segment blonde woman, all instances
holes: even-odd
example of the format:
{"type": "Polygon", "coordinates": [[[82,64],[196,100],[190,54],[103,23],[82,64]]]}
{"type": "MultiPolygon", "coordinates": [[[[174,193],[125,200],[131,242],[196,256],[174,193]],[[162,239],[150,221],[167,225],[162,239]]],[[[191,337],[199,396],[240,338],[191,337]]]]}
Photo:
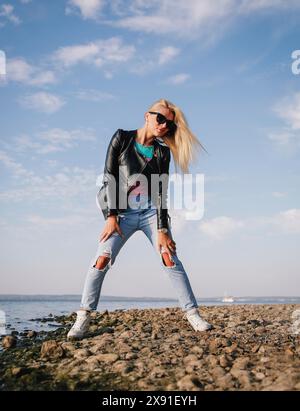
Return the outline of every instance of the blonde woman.
{"type": "Polygon", "coordinates": [[[68,334],[68,338],[82,338],[87,332],[90,321],[90,313],[97,309],[102,285],[106,273],[113,264],[119,252],[128,239],[138,230],[142,230],[153,246],[163,267],[175,289],[181,307],[185,317],[196,331],[207,331],[213,327],[199,315],[197,302],[194,295],[186,272],[176,252],[176,244],[172,236],[170,221],[167,205],[167,196],[170,156],[172,152],[176,169],[178,165],[183,172],[187,172],[195,151],[201,144],[190,130],[184,115],[180,108],[165,99],[160,99],[154,103],[144,115],[145,121],[144,126],[138,129],[129,131],[118,129],[112,137],[107,151],[102,185],[97,195],[97,202],[103,213],[106,222],[102,232],[96,254],[91,261],[86,277],[80,308],[78,312],[76,321],[68,334]]]}

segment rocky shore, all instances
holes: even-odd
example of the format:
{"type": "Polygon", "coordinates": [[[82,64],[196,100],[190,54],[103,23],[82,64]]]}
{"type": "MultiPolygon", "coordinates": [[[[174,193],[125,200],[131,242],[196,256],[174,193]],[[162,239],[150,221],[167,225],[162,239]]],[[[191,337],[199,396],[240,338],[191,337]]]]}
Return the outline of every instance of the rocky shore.
{"type": "Polygon", "coordinates": [[[300,309],[299,305],[234,305],[226,306],[200,307],[200,312],[204,318],[213,324],[214,328],[207,332],[195,332],[184,317],[180,308],[118,310],[93,313],[93,319],[87,337],[80,341],[66,341],[66,334],[75,319],[75,314],[53,318],[62,326],[54,331],[37,333],[31,330],[21,338],[17,336],[6,336],[2,338],[2,350],[0,354],[0,390],[148,390],[178,391],[213,390],[300,390],[300,334],[295,325],[296,318],[295,311],[300,309]]]}

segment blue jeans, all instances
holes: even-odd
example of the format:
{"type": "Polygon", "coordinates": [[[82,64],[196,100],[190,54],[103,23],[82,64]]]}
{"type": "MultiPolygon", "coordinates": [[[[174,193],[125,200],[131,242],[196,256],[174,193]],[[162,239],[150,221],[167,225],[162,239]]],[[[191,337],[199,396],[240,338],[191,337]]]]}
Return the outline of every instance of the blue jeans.
{"type": "MultiPolygon", "coordinates": [[[[96,310],[98,305],[102,284],[106,273],[113,264],[119,252],[125,243],[135,232],[139,230],[143,231],[153,246],[158,256],[163,268],[168,275],[174,288],[181,307],[184,312],[198,307],[196,299],[194,295],[186,272],[176,253],[172,255],[172,262],[175,263],[171,266],[165,265],[162,255],[163,250],[158,251],[157,246],[157,225],[156,208],[152,205],[148,208],[140,208],[134,209],[130,207],[119,215],[119,225],[124,237],[123,239],[116,231],[104,242],[99,243],[95,257],[92,259],[86,276],[82,298],[80,308],[88,310],[96,310]],[[111,257],[106,266],[102,269],[95,268],[97,260],[101,256],[111,257]]],[[[172,239],[171,228],[169,225],[169,234],[172,239]]]]}

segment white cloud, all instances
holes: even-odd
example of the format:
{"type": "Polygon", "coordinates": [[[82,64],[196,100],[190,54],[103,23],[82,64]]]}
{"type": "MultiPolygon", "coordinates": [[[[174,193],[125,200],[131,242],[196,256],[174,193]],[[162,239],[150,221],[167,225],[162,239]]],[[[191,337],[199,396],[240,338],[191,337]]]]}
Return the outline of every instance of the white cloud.
{"type": "Polygon", "coordinates": [[[10,4],[3,4],[1,5],[0,6],[0,19],[5,19],[15,24],[16,25],[20,24],[21,22],[20,18],[14,14],[14,6],[13,6],[10,4]]]}
{"type": "Polygon", "coordinates": [[[97,67],[102,67],[109,64],[125,63],[132,58],[135,52],[135,46],[125,45],[119,37],[113,37],[105,40],[99,40],[85,44],[63,47],[57,50],[53,55],[54,62],[65,67],[69,67],[74,66],[80,63],[91,64],[97,67]]]}
{"type": "Polygon", "coordinates": [[[61,228],[68,227],[72,228],[77,227],[82,225],[85,226],[95,219],[95,215],[90,215],[90,219],[86,218],[89,217],[85,214],[66,215],[62,217],[45,217],[37,214],[33,214],[25,217],[25,222],[42,230],[53,230],[51,229],[57,230],[57,228],[61,228]]]}
{"type": "Polygon", "coordinates": [[[176,75],[175,75],[168,78],[167,83],[175,85],[177,85],[185,83],[190,77],[191,76],[185,73],[181,73],[176,75]]]}
{"type": "Polygon", "coordinates": [[[113,100],[117,97],[109,93],[104,92],[97,90],[91,89],[87,89],[85,90],[81,90],[75,93],[75,96],[79,99],[88,101],[97,102],[109,100],[113,100]]]}
{"type": "MultiPolygon", "coordinates": [[[[240,220],[225,216],[216,217],[209,220],[203,221],[200,223],[199,228],[202,233],[214,240],[222,240],[239,231],[242,229],[243,234],[252,233],[261,230],[269,235],[280,234],[300,234],[300,209],[293,208],[295,209],[290,209],[268,216],[256,216],[251,218],[240,220]]],[[[277,193],[272,193],[277,197],[281,197],[285,195],[285,193],[277,193]]]]}
{"type": "Polygon", "coordinates": [[[34,110],[46,113],[51,114],[61,109],[65,102],[62,98],[56,95],[44,92],[37,92],[39,93],[32,94],[22,97],[19,101],[21,105],[25,108],[34,110]]]}
{"type": "Polygon", "coordinates": [[[300,92],[297,92],[289,96],[286,96],[274,105],[273,110],[278,116],[280,118],[284,121],[285,125],[279,130],[273,131],[268,134],[268,138],[275,143],[278,147],[282,148],[286,148],[290,150],[297,150],[300,146],[300,92]]]}
{"type": "Polygon", "coordinates": [[[111,24],[134,31],[138,31],[160,35],[169,34],[182,37],[197,38],[201,38],[203,46],[209,45],[220,37],[229,26],[236,20],[253,13],[277,10],[291,10],[300,6],[299,0],[247,0],[243,1],[239,0],[191,0],[187,1],[161,0],[152,0],[151,2],[143,0],[117,0],[117,6],[113,5],[113,10],[117,10],[117,17],[111,24]]]}
{"type": "Polygon", "coordinates": [[[299,2],[298,0],[243,0],[240,6],[240,11],[244,13],[246,13],[261,10],[285,9],[296,8],[300,7],[299,2]]]}
{"type": "Polygon", "coordinates": [[[149,51],[144,55],[140,54],[135,57],[133,64],[129,67],[129,71],[133,73],[142,75],[150,72],[158,67],[169,63],[177,57],[180,53],[180,49],[176,48],[172,46],[167,46],[157,49],[150,53],[149,51]]]}
{"type": "Polygon", "coordinates": [[[163,65],[174,59],[179,53],[180,51],[179,49],[171,46],[167,46],[160,49],[159,54],[158,64],[161,65],[163,65]]]}
{"type": "Polygon", "coordinates": [[[0,149],[0,162],[10,171],[11,171],[14,177],[22,177],[27,176],[29,177],[33,175],[33,173],[25,169],[22,164],[16,161],[8,154],[4,151],[0,149]]]}
{"type": "Polygon", "coordinates": [[[18,186],[14,188],[3,190],[0,194],[0,201],[11,203],[19,203],[25,201],[33,203],[38,201],[47,202],[52,198],[56,202],[67,204],[71,199],[76,197],[82,202],[88,193],[96,192],[96,174],[94,169],[86,169],[78,167],[64,167],[59,171],[50,175],[37,175],[29,170],[23,175],[18,175],[18,186]]]}
{"type": "Polygon", "coordinates": [[[273,219],[273,223],[274,225],[279,227],[284,233],[300,233],[300,209],[290,209],[280,213],[273,219]]]}
{"type": "Polygon", "coordinates": [[[9,59],[7,62],[7,80],[14,81],[28,85],[37,86],[41,86],[55,83],[57,80],[54,72],[49,70],[42,70],[35,66],[29,64],[25,59],[21,58],[16,58],[14,59],[9,59]]]}
{"type": "Polygon", "coordinates": [[[286,197],[287,193],[283,192],[279,192],[275,191],[276,192],[272,192],[272,196],[276,198],[281,198],[286,197]]]}
{"type": "Polygon", "coordinates": [[[244,222],[225,216],[221,216],[205,221],[201,222],[199,226],[200,231],[210,237],[217,240],[221,240],[234,232],[238,231],[240,228],[244,227],[244,222]]]}
{"type": "Polygon", "coordinates": [[[83,18],[84,19],[97,19],[99,16],[102,9],[104,5],[104,1],[102,0],[69,0],[68,4],[66,8],[66,14],[78,13],[78,10],[83,18]]]}
{"type": "Polygon", "coordinates": [[[290,130],[288,129],[282,129],[282,130],[275,132],[273,132],[269,133],[268,137],[271,141],[275,142],[278,146],[288,146],[295,140],[296,136],[297,135],[290,130]]]}
{"type": "Polygon", "coordinates": [[[2,189],[0,196],[0,201],[11,203],[19,203],[25,201],[34,203],[37,201],[49,201],[50,198],[60,202],[61,206],[63,204],[68,205],[72,198],[76,197],[82,202],[88,193],[96,192],[96,171],[90,167],[90,169],[77,167],[63,167],[58,171],[50,175],[48,174],[44,175],[41,173],[38,175],[34,172],[25,168],[21,163],[15,160],[12,156],[1,150],[0,153],[0,162],[11,173],[14,181],[10,189],[2,189]]]}
{"type": "Polygon", "coordinates": [[[97,141],[93,130],[88,129],[86,130],[65,130],[58,128],[54,128],[49,130],[41,132],[37,134],[36,138],[30,138],[29,136],[23,135],[15,138],[14,150],[18,152],[23,152],[27,150],[33,151],[38,154],[47,154],[57,152],[62,152],[77,146],[82,142],[90,142],[97,141]]]}
{"type": "Polygon", "coordinates": [[[278,115],[281,118],[287,123],[292,130],[300,130],[300,92],[298,92],[293,95],[286,97],[281,101],[275,105],[274,110],[278,115]]]}

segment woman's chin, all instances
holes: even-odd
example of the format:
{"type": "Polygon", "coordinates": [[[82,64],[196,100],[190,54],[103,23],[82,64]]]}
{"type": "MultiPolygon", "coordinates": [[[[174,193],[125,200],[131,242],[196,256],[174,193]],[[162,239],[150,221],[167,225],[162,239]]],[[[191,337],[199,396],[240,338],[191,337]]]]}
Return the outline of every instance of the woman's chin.
{"type": "Polygon", "coordinates": [[[155,134],[155,136],[160,138],[164,138],[164,136],[168,133],[166,131],[162,132],[157,130],[155,134]]]}

